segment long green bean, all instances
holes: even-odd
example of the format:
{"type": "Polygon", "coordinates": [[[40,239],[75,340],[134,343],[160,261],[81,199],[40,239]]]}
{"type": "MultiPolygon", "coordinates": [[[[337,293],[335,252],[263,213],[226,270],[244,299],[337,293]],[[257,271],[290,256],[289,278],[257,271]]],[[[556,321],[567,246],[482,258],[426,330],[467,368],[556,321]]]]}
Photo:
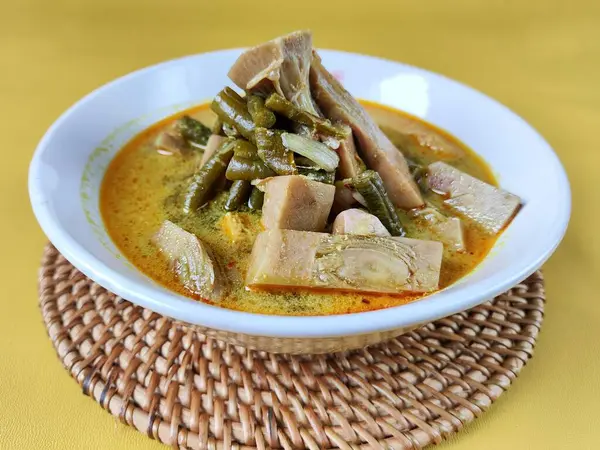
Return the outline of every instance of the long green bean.
{"type": "Polygon", "coordinates": [[[232,183],[229,194],[224,206],[225,210],[230,211],[238,210],[248,200],[252,187],[249,181],[241,180],[237,180],[232,183]]]}
{"type": "Polygon", "coordinates": [[[255,137],[258,150],[258,155],[263,162],[271,169],[279,175],[292,175],[297,173],[294,157],[293,153],[285,148],[282,142],[281,132],[274,130],[270,130],[263,127],[257,127],[255,131],[255,137]]]}
{"type": "Polygon", "coordinates": [[[247,100],[243,97],[238,94],[235,90],[228,86],[225,86],[223,90],[224,93],[233,99],[240,104],[244,104],[245,105],[247,100]]]}
{"type": "Polygon", "coordinates": [[[250,210],[255,211],[261,209],[264,201],[264,192],[263,192],[256,187],[253,187],[252,191],[248,200],[248,206],[250,210]]]}
{"type": "Polygon", "coordinates": [[[335,172],[326,172],[321,170],[317,170],[309,168],[299,168],[297,173],[315,181],[327,184],[334,184],[335,180],[335,172]]]}
{"type": "Polygon", "coordinates": [[[229,163],[233,155],[234,142],[231,140],[226,140],[221,146],[192,177],[190,183],[185,191],[183,205],[183,213],[188,214],[204,204],[207,200],[212,189],[226,171],[229,163]]]}
{"type": "Polygon", "coordinates": [[[226,122],[224,122],[222,126],[222,129],[225,136],[235,138],[241,137],[241,135],[235,127],[226,122]]]}
{"type": "Polygon", "coordinates": [[[259,159],[252,159],[241,157],[234,155],[230,161],[226,171],[226,178],[229,180],[242,180],[251,181],[257,179],[267,178],[275,175],[276,174],[259,159]]]}
{"type": "Polygon", "coordinates": [[[329,120],[318,117],[301,109],[277,93],[273,93],[265,100],[265,106],[271,110],[301,124],[314,127],[318,132],[336,137],[342,139],[346,138],[348,134],[347,130],[342,127],[338,127],[330,122],[329,120]]]}
{"type": "Polygon", "coordinates": [[[243,99],[234,91],[229,88],[225,88],[215,96],[211,104],[211,108],[217,115],[220,119],[232,126],[245,138],[254,143],[254,133],[255,125],[243,99]]]}
{"type": "Polygon", "coordinates": [[[178,130],[182,137],[188,141],[204,146],[207,143],[208,139],[212,133],[210,129],[200,122],[187,115],[185,115],[178,120],[177,124],[178,130]]]}
{"type": "Polygon", "coordinates": [[[265,107],[265,103],[263,98],[257,95],[250,94],[247,101],[248,110],[254,122],[257,127],[272,128],[276,121],[276,117],[274,113],[270,110],[265,107]]]}
{"type": "Polygon", "coordinates": [[[370,212],[379,218],[383,224],[393,236],[403,236],[405,233],[397,213],[387,194],[380,175],[376,171],[368,170],[352,179],[350,183],[357,192],[363,197],[370,212]]]}
{"type": "Polygon", "coordinates": [[[234,152],[236,156],[248,159],[259,159],[258,152],[256,146],[249,142],[243,139],[235,139],[234,152]]]}

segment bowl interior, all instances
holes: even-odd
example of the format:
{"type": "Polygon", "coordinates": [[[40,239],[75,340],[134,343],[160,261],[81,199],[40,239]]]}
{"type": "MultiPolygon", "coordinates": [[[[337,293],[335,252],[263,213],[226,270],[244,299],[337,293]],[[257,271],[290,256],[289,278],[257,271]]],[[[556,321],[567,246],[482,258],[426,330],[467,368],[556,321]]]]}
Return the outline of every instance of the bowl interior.
{"type": "Polygon", "coordinates": [[[447,130],[471,147],[491,165],[502,187],[520,196],[526,204],[482,264],[472,273],[447,289],[414,303],[381,311],[326,317],[284,317],[262,316],[226,310],[187,299],[169,291],[142,274],[123,257],[107,235],[99,213],[99,189],[106,167],[117,151],[132,137],[155,122],[178,111],[209,100],[225,85],[232,85],[225,74],[241,50],[236,49],[187,57],[144,69],[117,80],[93,92],[68,110],[49,130],[39,145],[30,168],[30,195],[35,214],[49,239],[76,267],[98,283],[129,300],[169,316],[195,324],[237,332],[268,336],[316,337],[363,333],[409,326],[448,315],[478,304],[505,290],[534,272],[552,253],[564,235],[570,212],[570,190],[564,170],[551,148],[529,125],[502,105],[470,88],[441,76],[409,66],[366,56],[333,51],[321,51],[324,64],[339,77],[353,95],[404,110],[447,130]]]}

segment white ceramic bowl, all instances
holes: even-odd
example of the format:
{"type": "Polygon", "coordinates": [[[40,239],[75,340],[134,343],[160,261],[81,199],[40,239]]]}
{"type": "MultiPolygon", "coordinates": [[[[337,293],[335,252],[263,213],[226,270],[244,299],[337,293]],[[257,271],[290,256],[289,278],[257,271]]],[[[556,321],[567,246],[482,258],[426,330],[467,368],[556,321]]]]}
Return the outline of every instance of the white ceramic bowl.
{"type": "Polygon", "coordinates": [[[410,304],[377,311],[336,316],[306,317],[287,317],[250,314],[212,306],[180,296],[159,285],[133,267],[121,254],[108,237],[99,213],[99,187],[108,163],[119,149],[132,137],[155,122],[180,110],[209,100],[225,85],[232,85],[225,73],[242,50],[234,49],[192,56],[167,62],[135,72],[101,87],[72,106],[49,129],[38,146],[30,166],[29,191],[34,212],[47,237],[71,263],[97,283],[134,303],[195,326],[200,330],[235,343],[271,351],[302,352],[323,352],[358,347],[400,334],[420,324],[470,308],[494,297],[521,281],[538,269],[554,251],[565,233],[570,214],[570,190],[566,175],[556,155],[540,135],[518,116],[499,103],[468,87],[439,75],[402,64],[367,56],[334,51],[321,51],[325,66],[341,77],[344,85],[355,97],[371,100],[409,112],[447,130],[476,151],[491,165],[502,187],[520,196],[526,205],[500,238],[490,254],[474,272],[447,289],[410,304]]]}

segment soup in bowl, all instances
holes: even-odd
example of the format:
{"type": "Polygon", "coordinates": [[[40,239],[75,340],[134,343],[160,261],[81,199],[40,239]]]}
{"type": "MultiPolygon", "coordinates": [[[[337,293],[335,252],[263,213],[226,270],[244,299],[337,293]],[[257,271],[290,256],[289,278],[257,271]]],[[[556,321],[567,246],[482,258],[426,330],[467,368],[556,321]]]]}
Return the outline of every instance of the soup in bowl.
{"type": "Polygon", "coordinates": [[[52,126],[37,149],[30,171],[30,193],[36,215],[53,244],[83,273],[122,297],[230,342],[271,351],[324,352],[358,347],[400,334],[424,322],[458,312],[489,299],[527,277],[547,259],[563,237],[570,211],[570,195],[565,173],[551,149],[535,131],[503,106],[463,85],[422,70],[365,56],[313,49],[311,34],[302,30],[246,50],[222,51],[176,60],[131,74],[97,90],[70,109],[52,126]]]}

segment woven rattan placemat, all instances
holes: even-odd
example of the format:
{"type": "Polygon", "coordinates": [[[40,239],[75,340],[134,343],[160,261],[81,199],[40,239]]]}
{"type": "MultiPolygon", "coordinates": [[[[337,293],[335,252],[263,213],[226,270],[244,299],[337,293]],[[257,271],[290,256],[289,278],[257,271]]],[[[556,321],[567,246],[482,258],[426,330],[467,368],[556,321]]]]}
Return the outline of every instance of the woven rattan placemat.
{"type": "Polygon", "coordinates": [[[492,301],[462,313],[426,325],[390,341],[361,350],[327,355],[308,356],[276,355],[233,346],[206,337],[178,323],[122,300],[89,280],[49,245],[45,250],[40,276],[40,305],[47,331],[63,364],[91,398],[123,422],[160,441],[176,447],[199,449],[394,449],[417,449],[439,442],[479,416],[508,388],[532,354],[542,320],[545,300],[543,278],[539,272],[492,301]]]}

